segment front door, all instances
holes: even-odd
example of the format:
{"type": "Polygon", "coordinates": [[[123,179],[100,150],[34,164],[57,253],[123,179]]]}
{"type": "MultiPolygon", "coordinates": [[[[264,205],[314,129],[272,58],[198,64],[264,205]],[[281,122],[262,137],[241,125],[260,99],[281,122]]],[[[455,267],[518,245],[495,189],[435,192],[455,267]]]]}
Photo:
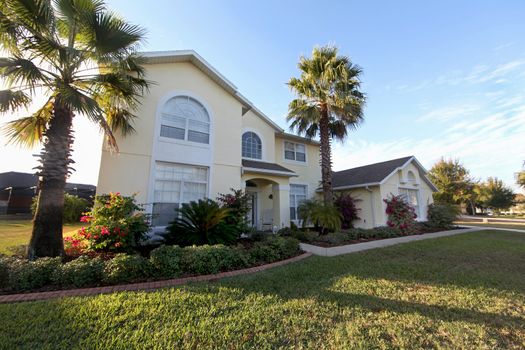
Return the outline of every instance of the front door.
{"type": "Polygon", "coordinates": [[[247,191],[247,193],[249,196],[248,207],[249,205],[248,218],[248,222],[250,226],[255,228],[257,229],[258,218],[257,211],[258,213],[257,196],[257,192],[247,191]]]}

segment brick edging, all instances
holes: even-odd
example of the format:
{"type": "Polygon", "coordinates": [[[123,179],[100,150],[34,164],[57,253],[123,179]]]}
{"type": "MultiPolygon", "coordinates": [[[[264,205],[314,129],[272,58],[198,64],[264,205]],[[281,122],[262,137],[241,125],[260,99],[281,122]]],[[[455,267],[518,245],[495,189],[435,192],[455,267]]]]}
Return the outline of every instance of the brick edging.
{"type": "Polygon", "coordinates": [[[6,295],[0,295],[0,303],[6,303],[45,300],[64,297],[85,296],[104,294],[123,291],[145,291],[181,285],[191,282],[213,281],[222,279],[223,278],[250,274],[289,264],[294,262],[299,261],[312,255],[311,253],[303,253],[301,255],[291,258],[264,265],[257,266],[249,268],[214,274],[189,277],[165,280],[137,283],[109,286],[76,289],[62,290],[43,292],[14,294],[6,295]]]}

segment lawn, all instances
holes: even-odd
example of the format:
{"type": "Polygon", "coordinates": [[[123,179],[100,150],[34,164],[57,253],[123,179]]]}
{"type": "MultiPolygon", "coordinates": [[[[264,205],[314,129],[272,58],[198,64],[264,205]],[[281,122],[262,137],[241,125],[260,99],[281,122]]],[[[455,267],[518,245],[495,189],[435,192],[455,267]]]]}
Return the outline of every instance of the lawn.
{"type": "MultiPolygon", "coordinates": [[[[10,247],[14,247],[28,244],[30,238],[32,225],[31,220],[0,220],[0,254],[11,254],[10,247]]],[[[80,223],[64,225],[63,231],[65,236],[72,235],[75,231],[83,225],[80,223]]]]}
{"type": "Polygon", "coordinates": [[[331,258],[311,257],[298,263],[256,274],[212,283],[200,283],[152,292],[126,292],[90,297],[67,298],[48,301],[0,305],[0,349],[76,349],[80,348],[157,349],[241,349],[308,348],[312,349],[385,348],[411,348],[524,349],[525,342],[525,234],[500,231],[484,231],[422,241],[331,258]]]}
{"type": "Polygon", "coordinates": [[[477,226],[482,227],[489,227],[515,229],[525,230],[525,223],[514,223],[494,222],[484,223],[480,222],[470,221],[459,221],[454,223],[461,225],[477,226]]]}

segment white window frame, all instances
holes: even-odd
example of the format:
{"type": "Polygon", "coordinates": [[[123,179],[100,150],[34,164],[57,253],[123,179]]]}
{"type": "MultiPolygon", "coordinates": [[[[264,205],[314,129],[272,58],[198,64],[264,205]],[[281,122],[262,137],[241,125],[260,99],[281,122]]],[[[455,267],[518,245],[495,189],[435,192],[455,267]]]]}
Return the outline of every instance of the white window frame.
{"type": "Polygon", "coordinates": [[[411,207],[413,207],[417,216],[417,220],[421,220],[421,203],[420,192],[418,188],[408,187],[399,187],[398,190],[399,195],[403,197],[408,203],[411,207]],[[417,207],[414,207],[411,202],[410,204],[408,193],[408,191],[414,191],[416,195],[417,205],[417,207]]]}
{"type": "Polygon", "coordinates": [[[194,120],[200,123],[205,123],[208,127],[208,142],[206,143],[194,141],[188,139],[189,131],[189,123],[192,118],[185,116],[176,116],[176,117],[184,119],[184,139],[172,138],[165,136],[161,136],[162,126],[177,128],[181,128],[179,126],[175,125],[175,123],[165,118],[164,115],[172,115],[161,110],[160,115],[160,127],[158,132],[159,138],[165,141],[174,142],[180,142],[194,144],[196,145],[209,146],[211,142],[211,119],[210,114],[207,108],[197,99],[191,96],[184,94],[179,94],[181,95],[176,95],[166,100],[162,106],[163,109],[170,100],[182,97],[192,101],[201,107],[206,114],[208,119],[207,123],[200,120],[194,120]]]}
{"type": "Polygon", "coordinates": [[[292,142],[294,141],[283,140],[283,161],[286,162],[301,165],[307,165],[308,161],[307,150],[307,145],[302,143],[292,142]],[[294,159],[290,159],[286,158],[286,150],[287,152],[286,145],[287,143],[293,145],[294,151],[294,159]],[[297,152],[298,154],[297,147],[299,145],[304,147],[304,153],[305,159],[304,161],[298,160],[297,159],[297,152]]]}
{"type": "Polygon", "coordinates": [[[309,198],[308,193],[308,184],[294,183],[295,184],[290,184],[290,188],[289,192],[290,198],[290,221],[295,223],[297,224],[301,221],[298,217],[297,209],[299,205],[299,203],[297,199],[297,196],[303,196],[301,195],[292,193],[292,188],[295,186],[299,187],[303,187],[305,189],[304,200],[306,200],[309,198]],[[291,208],[295,208],[295,214],[296,218],[294,219],[291,218],[291,208]],[[291,197],[294,196],[294,200],[295,206],[292,207],[291,203],[292,203],[291,197]]]}
{"type": "MultiPolygon", "coordinates": [[[[207,198],[209,189],[210,169],[209,167],[198,165],[177,163],[171,162],[160,161],[156,161],[154,169],[155,169],[153,180],[153,190],[152,213],[155,204],[178,204],[180,208],[180,206],[185,203],[189,203],[189,201],[184,198],[184,184],[188,183],[195,184],[205,184],[205,194],[203,198],[207,198]],[[161,180],[157,179],[157,164],[165,164],[173,166],[187,167],[192,168],[201,168],[206,170],[206,180],[195,180],[191,181],[185,180],[161,180]],[[174,182],[179,182],[179,201],[157,201],[155,198],[155,185],[157,181],[174,182]]],[[[155,226],[158,227],[163,227],[161,226],[155,226]]]]}
{"type": "Polygon", "coordinates": [[[263,161],[264,159],[264,143],[262,137],[256,131],[247,129],[242,132],[241,139],[241,155],[243,159],[247,159],[254,160],[263,161]],[[255,158],[243,155],[244,143],[244,135],[248,133],[252,133],[257,136],[260,142],[261,146],[261,157],[259,158],[255,158]]]}

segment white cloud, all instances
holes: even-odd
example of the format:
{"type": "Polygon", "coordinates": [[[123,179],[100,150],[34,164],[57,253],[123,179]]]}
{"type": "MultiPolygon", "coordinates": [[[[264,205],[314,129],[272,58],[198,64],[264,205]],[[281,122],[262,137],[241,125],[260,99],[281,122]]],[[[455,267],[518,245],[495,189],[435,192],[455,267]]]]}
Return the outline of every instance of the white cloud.
{"type": "Polygon", "coordinates": [[[471,115],[476,112],[479,111],[480,107],[476,105],[472,104],[465,104],[463,105],[447,106],[432,110],[424,114],[416,119],[417,122],[423,122],[434,121],[443,122],[455,119],[463,118],[463,117],[471,115]]]}

